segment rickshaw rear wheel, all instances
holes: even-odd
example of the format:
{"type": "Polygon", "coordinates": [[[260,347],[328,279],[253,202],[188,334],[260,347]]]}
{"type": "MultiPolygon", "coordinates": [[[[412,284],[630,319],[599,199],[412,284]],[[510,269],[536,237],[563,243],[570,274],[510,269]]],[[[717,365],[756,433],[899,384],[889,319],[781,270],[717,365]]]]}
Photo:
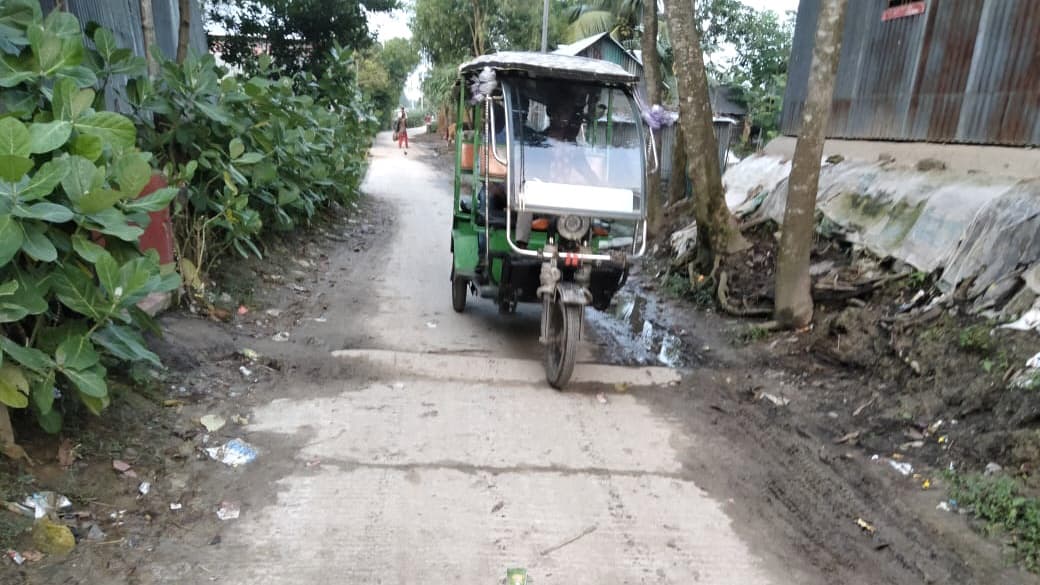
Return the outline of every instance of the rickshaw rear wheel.
{"type": "Polygon", "coordinates": [[[558,297],[554,302],[549,305],[549,336],[545,345],[544,364],[547,380],[551,386],[557,389],[562,389],[570,380],[576,360],[582,310],[581,305],[566,304],[558,297]]]}
{"type": "Polygon", "coordinates": [[[452,306],[454,311],[461,314],[465,309],[469,284],[467,280],[455,274],[453,268],[451,277],[452,291],[452,306]]]}

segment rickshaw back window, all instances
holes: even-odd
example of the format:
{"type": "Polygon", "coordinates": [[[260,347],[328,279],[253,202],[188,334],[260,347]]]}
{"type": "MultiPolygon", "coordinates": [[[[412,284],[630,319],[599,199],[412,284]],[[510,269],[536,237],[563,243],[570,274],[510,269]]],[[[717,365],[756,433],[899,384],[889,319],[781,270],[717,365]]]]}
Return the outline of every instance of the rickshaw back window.
{"type": "Polygon", "coordinates": [[[635,193],[634,208],[639,209],[642,190],[642,164],[641,119],[633,101],[627,93],[620,89],[558,80],[534,79],[513,79],[506,86],[510,94],[511,124],[515,147],[512,152],[514,168],[520,170],[519,182],[535,180],[557,183],[628,189],[635,193]]]}

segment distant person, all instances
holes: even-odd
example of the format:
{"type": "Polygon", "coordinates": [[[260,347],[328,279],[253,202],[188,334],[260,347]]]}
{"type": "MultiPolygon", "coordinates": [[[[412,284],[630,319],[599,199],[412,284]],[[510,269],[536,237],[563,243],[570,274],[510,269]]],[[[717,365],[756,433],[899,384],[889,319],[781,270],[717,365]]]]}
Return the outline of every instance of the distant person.
{"type": "Polygon", "coordinates": [[[409,146],[407,128],[407,115],[403,106],[402,106],[398,115],[395,128],[399,149],[403,148],[407,149],[409,146]]]}

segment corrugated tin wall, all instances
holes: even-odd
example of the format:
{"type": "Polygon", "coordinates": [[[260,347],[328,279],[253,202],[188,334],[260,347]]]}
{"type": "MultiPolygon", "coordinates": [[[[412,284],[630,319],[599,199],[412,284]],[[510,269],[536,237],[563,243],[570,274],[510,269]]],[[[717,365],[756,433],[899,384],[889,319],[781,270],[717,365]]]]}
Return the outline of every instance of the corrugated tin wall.
{"type": "MultiPolygon", "coordinates": [[[[850,0],[828,136],[837,138],[928,141],[1027,146],[1040,144],[1040,3],[1036,0],[927,0],[924,14],[882,21],[882,15],[890,0],[850,0]]],[[[802,0],[799,9],[781,124],[783,134],[797,135],[806,92],[820,0],[802,0]]]]}
{"type": "MultiPolygon", "coordinates": [[[[135,54],[143,56],[145,51],[140,18],[140,0],[67,0],[68,11],[80,19],[81,27],[92,21],[113,31],[120,46],[133,49],[135,54]]],[[[179,20],[178,0],[152,0],[157,42],[164,54],[171,58],[175,56],[177,47],[179,20]]],[[[200,53],[208,51],[204,20],[198,0],[192,0],[192,26],[190,36],[191,48],[200,53]]],[[[55,0],[40,0],[44,14],[49,13],[55,7],[55,0]]]]}

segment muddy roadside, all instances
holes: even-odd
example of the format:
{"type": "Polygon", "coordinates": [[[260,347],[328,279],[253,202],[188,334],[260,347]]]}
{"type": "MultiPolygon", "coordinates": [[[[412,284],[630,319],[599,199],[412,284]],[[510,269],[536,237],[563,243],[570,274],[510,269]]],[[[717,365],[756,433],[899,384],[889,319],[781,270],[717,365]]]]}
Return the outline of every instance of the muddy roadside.
{"type": "MultiPolygon", "coordinates": [[[[980,449],[979,429],[1014,434],[1008,415],[987,418],[983,410],[948,409],[942,396],[1002,397],[1002,381],[1011,363],[1024,363],[1035,333],[999,332],[989,338],[990,327],[962,314],[924,323],[932,333],[910,326],[894,337],[883,322],[931,282],[917,273],[862,292],[837,290],[820,306],[815,329],[802,333],[772,333],[760,327],[762,320],[719,313],[714,295],[690,286],[687,276],[669,270],[669,256],[641,263],[606,313],[589,312],[590,332],[600,347],[602,359],[621,364],[662,364],[684,369],[687,374],[678,392],[634,392],[663,416],[680,422],[707,447],[686,452],[684,463],[701,486],[725,503],[737,529],[748,539],[779,557],[798,555],[834,583],[1036,583],[1040,580],[1019,568],[1005,538],[986,538],[970,515],[949,507],[947,471],[951,462],[960,470],[980,470],[994,460],[1013,469],[1021,449],[980,449]],[[979,331],[985,332],[987,355],[978,354],[979,331]],[[924,342],[911,348],[905,346],[923,336],[924,342]]],[[[728,262],[732,303],[744,309],[770,305],[775,228],[765,225],[752,232],[757,246],[728,262]]],[[[838,270],[842,283],[869,281],[892,273],[891,267],[824,238],[813,255],[820,278],[838,270]]],[[[438,157],[449,161],[453,151],[441,138],[429,135],[417,138],[438,157]]],[[[921,307],[928,298],[916,298],[914,307],[921,307]]]]}
{"type": "Polygon", "coordinates": [[[21,502],[31,493],[53,492],[66,496],[72,504],[60,514],[78,541],[70,556],[34,554],[40,550],[31,533],[32,519],[0,510],[0,536],[3,551],[17,551],[23,564],[16,564],[12,553],[0,563],[0,583],[148,583],[150,576],[137,574],[137,568],[153,560],[161,546],[180,539],[210,549],[220,547],[222,527],[244,508],[264,504],[253,499],[272,495],[265,488],[243,492],[238,484],[242,471],[213,459],[227,454],[219,448],[248,434],[250,410],[281,392],[283,379],[331,377],[314,358],[317,353],[327,354],[329,339],[308,333],[327,321],[329,291],[350,274],[351,266],[393,229],[393,211],[364,198],[334,210],[329,219],[269,243],[263,259],[230,258],[214,268],[204,302],[188,302],[158,318],[164,334],[148,340],[168,369],[128,375],[104,417],[69,416],[70,424],[58,438],[41,434],[27,421],[18,421],[16,431],[36,465],[28,469],[7,461],[0,462],[0,495],[4,501],[21,502]]]}

